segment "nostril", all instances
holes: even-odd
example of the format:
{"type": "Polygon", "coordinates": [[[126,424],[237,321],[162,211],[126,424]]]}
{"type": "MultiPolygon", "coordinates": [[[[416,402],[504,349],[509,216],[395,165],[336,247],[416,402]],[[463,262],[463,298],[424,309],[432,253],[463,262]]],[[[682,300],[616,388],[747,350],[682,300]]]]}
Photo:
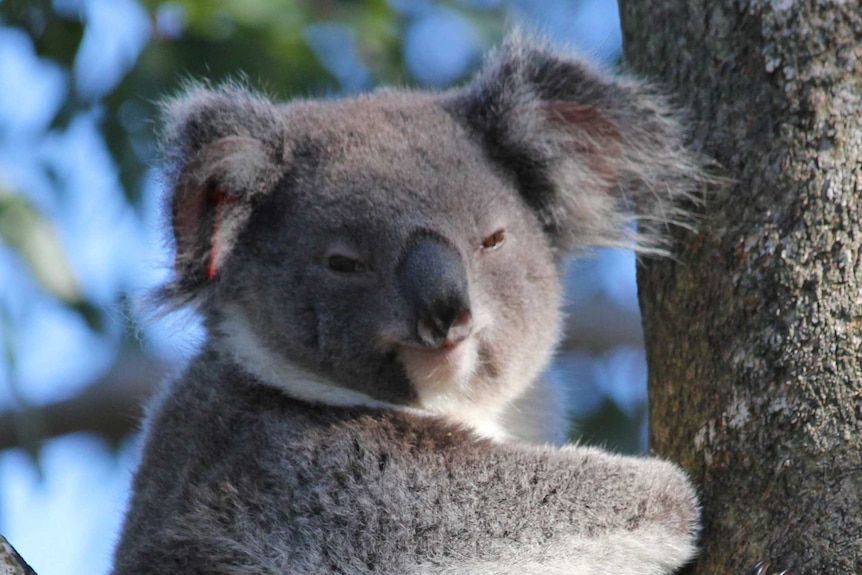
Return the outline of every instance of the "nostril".
{"type": "Polygon", "coordinates": [[[421,317],[417,323],[417,334],[421,342],[430,346],[436,346],[438,342],[445,337],[445,333],[441,333],[441,331],[432,319],[425,317],[421,317]]]}
{"type": "Polygon", "coordinates": [[[450,326],[445,340],[444,344],[449,346],[458,344],[469,336],[473,326],[471,310],[463,310],[455,319],[450,326]]]}
{"type": "Polygon", "coordinates": [[[424,344],[435,347],[455,345],[468,337],[472,330],[472,315],[469,309],[459,307],[454,309],[450,308],[444,313],[440,310],[436,313],[422,314],[417,323],[417,335],[424,344]]]}

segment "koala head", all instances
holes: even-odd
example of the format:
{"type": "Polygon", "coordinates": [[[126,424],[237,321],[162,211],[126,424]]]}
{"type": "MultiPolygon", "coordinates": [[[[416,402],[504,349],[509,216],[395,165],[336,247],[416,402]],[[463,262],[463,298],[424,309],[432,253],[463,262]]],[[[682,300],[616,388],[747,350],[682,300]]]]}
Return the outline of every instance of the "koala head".
{"type": "Polygon", "coordinates": [[[204,314],[213,347],[229,354],[253,375],[304,399],[342,404],[385,404],[419,408],[473,424],[493,426],[494,415],[534,381],[547,362],[560,333],[561,263],[570,250],[597,245],[628,245],[647,252],[660,250],[661,227],[679,218],[676,200],[689,194],[698,173],[675,122],[659,99],[639,83],[605,77],[581,63],[515,38],[494,55],[470,84],[441,94],[387,89],[351,99],[275,104],[238,86],[194,87],[167,105],[164,141],[170,186],[170,216],[176,244],[175,277],[161,294],[176,305],[193,304],[204,314]]]}

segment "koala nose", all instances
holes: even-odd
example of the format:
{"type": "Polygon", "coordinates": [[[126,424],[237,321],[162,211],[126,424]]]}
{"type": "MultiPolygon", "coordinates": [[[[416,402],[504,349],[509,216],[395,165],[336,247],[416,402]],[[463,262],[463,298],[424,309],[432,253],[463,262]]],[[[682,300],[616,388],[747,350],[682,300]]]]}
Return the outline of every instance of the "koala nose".
{"type": "Polygon", "coordinates": [[[468,283],[464,265],[458,252],[444,241],[433,237],[422,237],[407,252],[399,265],[398,276],[401,292],[414,314],[415,336],[422,345],[430,347],[452,346],[467,338],[472,331],[473,324],[468,292],[468,283]]]}
{"type": "Polygon", "coordinates": [[[472,316],[469,309],[459,309],[459,306],[453,306],[446,302],[441,302],[437,309],[427,310],[421,310],[417,324],[417,335],[424,344],[434,347],[452,346],[467,338],[472,330],[472,316]]]}

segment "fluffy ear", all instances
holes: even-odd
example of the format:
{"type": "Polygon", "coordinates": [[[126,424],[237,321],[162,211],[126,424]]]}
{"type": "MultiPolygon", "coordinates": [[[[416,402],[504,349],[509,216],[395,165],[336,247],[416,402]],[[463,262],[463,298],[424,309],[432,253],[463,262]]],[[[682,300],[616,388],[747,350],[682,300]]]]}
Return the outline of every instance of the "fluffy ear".
{"type": "Polygon", "coordinates": [[[527,203],[535,210],[557,248],[567,251],[580,246],[625,245],[646,253],[661,253],[667,224],[684,223],[686,214],[681,206],[703,182],[700,160],[685,148],[681,126],[665,101],[646,85],[634,80],[610,77],[573,58],[565,58],[516,34],[494,53],[474,80],[452,96],[447,107],[480,135],[492,159],[512,173],[527,203]]]}
{"type": "Polygon", "coordinates": [[[250,215],[255,198],[271,189],[281,176],[284,162],[284,123],[276,107],[270,102],[234,84],[212,89],[197,85],[190,87],[183,95],[163,103],[164,130],[162,144],[169,187],[169,210],[176,247],[175,280],[163,289],[162,297],[180,303],[196,298],[207,285],[216,282],[238,236],[250,215]]]}

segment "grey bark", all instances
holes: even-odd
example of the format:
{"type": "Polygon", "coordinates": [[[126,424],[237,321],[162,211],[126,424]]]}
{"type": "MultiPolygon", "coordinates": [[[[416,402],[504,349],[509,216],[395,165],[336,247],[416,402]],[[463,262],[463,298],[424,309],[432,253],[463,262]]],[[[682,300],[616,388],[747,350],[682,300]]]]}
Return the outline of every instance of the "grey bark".
{"type": "Polygon", "coordinates": [[[35,571],[31,568],[4,537],[0,534],[0,575],[36,575],[35,571]]]}
{"type": "Polygon", "coordinates": [[[621,0],[625,58],[631,69],[664,82],[693,114],[694,137],[734,181],[707,199],[696,234],[677,231],[676,261],[646,261],[638,270],[651,389],[652,445],[656,451],[682,463],[701,487],[704,523],[701,554],[693,573],[740,573],[762,557],[802,574],[862,574],[862,262],[862,7],[854,0],[792,0],[717,2],[706,0],[621,0]]]}
{"type": "Polygon", "coordinates": [[[140,425],[143,403],[169,371],[170,367],[147,355],[139,348],[125,346],[108,372],[80,393],[72,397],[42,406],[34,406],[23,409],[9,409],[0,411],[0,450],[20,446],[33,453],[37,452],[42,441],[69,433],[82,432],[94,433],[114,444],[118,443],[130,433],[137,430],[140,425]]]}

